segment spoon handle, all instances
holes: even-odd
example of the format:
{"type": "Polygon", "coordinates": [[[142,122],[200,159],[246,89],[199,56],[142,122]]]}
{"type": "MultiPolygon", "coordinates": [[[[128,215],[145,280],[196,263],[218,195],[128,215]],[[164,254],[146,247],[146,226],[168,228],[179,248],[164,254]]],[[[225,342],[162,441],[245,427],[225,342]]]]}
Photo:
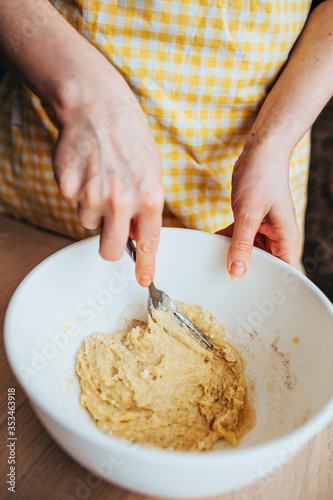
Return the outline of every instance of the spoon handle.
{"type": "Polygon", "coordinates": [[[128,238],[128,240],[126,246],[126,250],[127,252],[134,262],[136,262],[136,248],[131,238],[128,238]]]}

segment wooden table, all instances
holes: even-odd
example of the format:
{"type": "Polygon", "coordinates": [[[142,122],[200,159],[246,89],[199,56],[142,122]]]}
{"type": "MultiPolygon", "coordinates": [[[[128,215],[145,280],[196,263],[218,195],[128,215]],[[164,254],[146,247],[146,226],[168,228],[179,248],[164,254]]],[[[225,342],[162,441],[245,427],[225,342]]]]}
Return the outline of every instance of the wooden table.
{"type": "MultiPolygon", "coordinates": [[[[144,496],[121,489],[102,481],[98,487],[89,487],[89,473],[69,458],[55,443],[46,432],[35,416],[26,397],[13,375],[7,361],[2,340],[1,339],[0,354],[1,413],[0,425],[1,439],[0,471],[1,483],[0,499],[15,498],[19,500],[66,500],[87,499],[100,500],[144,500],[144,496]],[[16,387],[17,464],[16,485],[16,494],[8,492],[5,478],[8,471],[6,440],[7,434],[7,391],[9,387],[16,387]]],[[[240,491],[215,497],[216,500],[333,500],[333,425],[332,423],[285,465],[270,476],[240,491]]],[[[38,230],[22,223],[0,216],[0,274],[1,278],[0,299],[0,321],[3,325],[5,311],[10,298],[16,287],[26,274],[42,260],[59,249],[71,243],[68,239],[38,230]]]]}

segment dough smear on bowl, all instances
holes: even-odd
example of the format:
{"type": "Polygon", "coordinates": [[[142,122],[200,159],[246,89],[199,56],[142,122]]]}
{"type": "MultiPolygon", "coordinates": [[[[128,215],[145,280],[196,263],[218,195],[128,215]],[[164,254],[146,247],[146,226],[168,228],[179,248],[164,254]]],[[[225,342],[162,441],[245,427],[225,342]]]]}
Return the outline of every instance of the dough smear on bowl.
{"type": "Polygon", "coordinates": [[[211,313],[200,307],[179,303],[178,307],[208,339],[214,346],[214,350],[208,350],[188,335],[187,331],[175,321],[172,312],[154,311],[155,323],[148,314],[148,325],[135,327],[129,332],[110,334],[97,333],[87,338],[77,357],[76,370],[80,378],[81,390],[80,402],[92,415],[100,429],[112,435],[145,445],[187,451],[202,451],[211,450],[215,442],[222,438],[235,447],[243,435],[254,426],[254,411],[248,399],[243,362],[238,352],[227,340],[223,328],[211,313]]]}

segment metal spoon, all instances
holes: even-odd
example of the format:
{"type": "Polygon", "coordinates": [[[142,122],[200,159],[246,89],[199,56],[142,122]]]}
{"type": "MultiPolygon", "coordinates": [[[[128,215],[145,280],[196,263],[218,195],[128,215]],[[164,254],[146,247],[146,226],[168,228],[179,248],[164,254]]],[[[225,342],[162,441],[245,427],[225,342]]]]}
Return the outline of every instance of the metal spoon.
{"type": "MultiPolygon", "coordinates": [[[[163,291],[156,288],[153,281],[148,288],[148,299],[147,306],[148,312],[154,321],[153,314],[153,309],[172,310],[179,324],[183,323],[187,326],[187,330],[193,337],[207,348],[214,348],[210,343],[198,330],[190,321],[177,307],[168,295],[163,291]]],[[[136,248],[132,240],[129,238],[126,246],[126,250],[135,263],[136,261],[136,248]]]]}

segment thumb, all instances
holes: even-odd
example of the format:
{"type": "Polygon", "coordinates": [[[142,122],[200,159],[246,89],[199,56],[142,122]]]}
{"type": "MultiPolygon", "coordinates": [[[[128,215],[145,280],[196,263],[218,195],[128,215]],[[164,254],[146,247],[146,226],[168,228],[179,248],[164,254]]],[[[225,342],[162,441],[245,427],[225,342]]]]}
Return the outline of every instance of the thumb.
{"type": "Polygon", "coordinates": [[[228,271],[232,280],[239,282],[247,271],[251,255],[255,237],[260,227],[262,220],[261,213],[254,216],[240,214],[235,217],[232,240],[228,252],[227,263],[228,271]]]}

